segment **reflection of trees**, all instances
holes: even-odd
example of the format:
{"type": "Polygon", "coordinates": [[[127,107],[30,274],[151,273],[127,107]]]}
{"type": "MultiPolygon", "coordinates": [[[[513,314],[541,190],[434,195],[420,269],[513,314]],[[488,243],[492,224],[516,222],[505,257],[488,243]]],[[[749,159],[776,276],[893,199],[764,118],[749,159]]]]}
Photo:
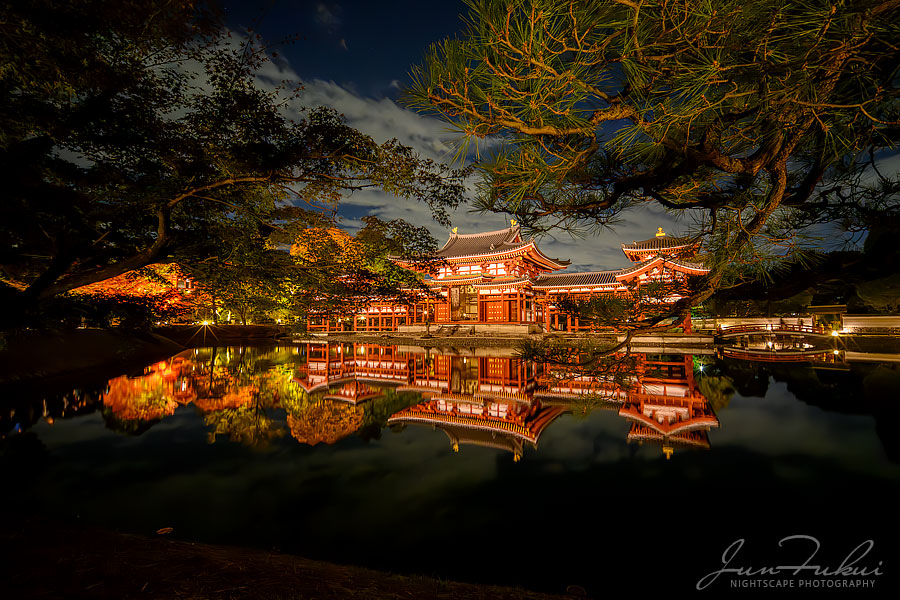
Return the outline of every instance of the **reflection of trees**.
{"type": "Polygon", "coordinates": [[[597,393],[588,393],[574,397],[568,404],[567,407],[576,418],[586,418],[593,412],[597,410],[612,409],[618,409],[621,405],[621,401],[612,400],[608,396],[597,393]]]}
{"type": "Polygon", "coordinates": [[[287,419],[292,435],[298,442],[313,445],[320,443],[332,444],[355,433],[361,426],[364,420],[364,407],[356,406],[338,401],[324,400],[314,400],[306,403],[299,413],[289,414],[287,419]]]}
{"type": "Polygon", "coordinates": [[[154,421],[173,414],[178,405],[172,395],[172,382],[167,380],[158,370],[138,378],[121,376],[109,381],[108,390],[103,400],[106,409],[120,421],[154,421]]]}
{"type": "Polygon", "coordinates": [[[282,423],[273,419],[271,413],[276,408],[283,389],[289,386],[290,367],[288,363],[291,359],[291,349],[253,348],[207,348],[197,354],[200,368],[195,370],[192,378],[198,392],[195,407],[204,414],[204,423],[210,427],[209,440],[212,444],[218,435],[226,435],[230,441],[237,442],[250,446],[265,446],[272,440],[285,435],[282,423]]]}
{"type": "Polygon", "coordinates": [[[385,388],[381,397],[365,404],[364,422],[358,431],[361,438],[367,441],[374,439],[380,439],[382,430],[387,426],[388,419],[397,412],[415,404],[422,399],[420,394],[410,393],[399,393],[393,388],[385,388]]]}
{"type": "Polygon", "coordinates": [[[204,418],[205,425],[212,427],[207,437],[212,444],[218,435],[227,435],[230,442],[238,442],[244,445],[261,447],[267,445],[271,440],[276,439],[284,435],[284,431],[280,424],[269,417],[265,408],[258,402],[254,401],[249,405],[240,406],[235,408],[227,408],[206,414],[204,418]]]}
{"type": "Polygon", "coordinates": [[[704,376],[699,378],[698,385],[701,394],[707,398],[713,410],[717,413],[722,409],[728,406],[731,398],[736,391],[733,380],[729,377],[725,376],[710,375],[712,376],[704,376]]]}

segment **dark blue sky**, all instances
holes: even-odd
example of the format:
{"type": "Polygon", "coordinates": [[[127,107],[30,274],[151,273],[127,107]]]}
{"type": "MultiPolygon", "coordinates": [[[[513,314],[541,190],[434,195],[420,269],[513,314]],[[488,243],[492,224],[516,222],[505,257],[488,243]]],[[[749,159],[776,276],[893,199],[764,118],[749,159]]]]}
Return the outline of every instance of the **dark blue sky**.
{"type": "MultiPolygon", "coordinates": [[[[458,138],[442,120],[410,111],[395,102],[409,80],[410,67],[421,63],[429,45],[457,34],[465,27],[461,16],[469,11],[462,0],[439,0],[430,4],[421,1],[307,0],[277,0],[259,1],[223,0],[226,24],[237,32],[250,28],[262,34],[270,50],[278,51],[277,64],[267,70],[271,81],[299,78],[305,87],[299,102],[305,106],[327,105],[342,113],[349,124],[381,143],[394,137],[417,150],[423,157],[445,162],[452,158],[458,138]],[[300,38],[291,45],[274,45],[280,40],[293,36],[300,38]]],[[[541,238],[541,249],[553,257],[573,260],[569,271],[616,269],[628,263],[621,251],[621,243],[651,237],[660,225],[672,233],[682,233],[687,226],[676,223],[660,209],[645,207],[630,212],[614,231],[581,240],[564,233],[541,238]]],[[[383,219],[401,218],[413,224],[427,227],[441,244],[450,232],[433,221],[429,210],[423,203],[401,199],[377,190],[366,190],[346,196],[341,205],[342,226],[352,232],[362,225],[361,216],[373,214],[383,219]]],[[[450,216],[461,234],[499,229],[509,225],[509,215],[476,213],[464,204],[450,216]]]]}
{"type": "Polygon", "coordinates": [[[441,0],[431,3],[410,0],[386,1],[343,0],[339,1],[287,0],[269,0],[260,2],[229,0],[224,2],[226,21],[230,27],[237,29],[252,27],[272,44],[289,36],[300,36],[296,43],[277,48],[290,62],[294,70],[304,79],[328,80],[368,97],[396,97],[398,90],[392,83],[406,84],[411,66],[420,62],[429,44],[453,35],[463,27],[460,15],[467,11],[462,1],[454,0],[441,0]]]}

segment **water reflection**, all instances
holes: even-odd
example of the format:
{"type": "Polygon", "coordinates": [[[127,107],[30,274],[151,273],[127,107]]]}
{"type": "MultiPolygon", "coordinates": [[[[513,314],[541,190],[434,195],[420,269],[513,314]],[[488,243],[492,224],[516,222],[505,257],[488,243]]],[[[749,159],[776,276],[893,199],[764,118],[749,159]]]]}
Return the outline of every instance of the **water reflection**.
{"type": "MultiPolygon", "coordinates": [[[[603,562],[604,555],[642,556],[648,537],[634,534],[634,519],[608,518],[608,507],[656,507],[661,499],[674,498],[678,506],[720,506],[708,536],[687,536],[665,566],[674,578],[684,574],[686,590],[716,565],[721,551],[738,537],[752,536],[760,544],[797,531],[817,532],[841,522],[856,545],[856,532],[878,532],[893,520],[900,476],[896,439],[898,363],[776,365],[692,355],[631,354],[612,357],[586,372],[559,365],[524,362],[501,348],[443,352],[414,347],[319,343],[300,346],[196,349],[97,385],[73,385],[60,394],[26,390],[5,398],[0,416],[0,463],[14,487],[16,507],[143,534],[171,525],[182,539],[281,549],[313,558],[389,570],[561,591],[576,583],[598,598],[611,580],[646,579],[646,561],[603,562]],[[521,553],[495,552],[505,541],[520,539],[525,526],[531,548],[542,549],[542,569],[523,567],[521,553]],[[851,518],[836,518],[833,506],[855,507],[851,518]],[[582,546],[587,538],[594,551],[557,552],[582,546]]],[[[842,544],[828,533],[831,548],[842,544]]]]}
{"type": "Polygon", "coordinates": [[[510,350],[488,349],[449,353],[408,346],[315,343],[280,347],[230,347],[193,349],[147,367],[139,374],[116,377],[97,390],[76,390],[62,396],[62,411],[59,402],[13,409],[2,430],[20,430],[41,419],[65,418],[93,410],[100,410],[108,428],[136,436],[188,406],[202,418],[210,444],[223,439],[261,448],[287,434],[305,445],[332,444],[357,433],[365,439],[378,438],[385,427],[398,431],[408,426],[430,426],[445,433],[454,452],[469,444],[507,450],[517,462],[527,448],[536,449],[542,432],[564,413],[584,417],[596,410],[615,411],[630,424],[627,441],[657,443],[668,458],[679,447],[709,448],[708,430],[719,425],[715,412],[698,387],[693,356],[633,354],[613,357],[600,369],[587,373],[564,367],[523,361],[510,350]]]}

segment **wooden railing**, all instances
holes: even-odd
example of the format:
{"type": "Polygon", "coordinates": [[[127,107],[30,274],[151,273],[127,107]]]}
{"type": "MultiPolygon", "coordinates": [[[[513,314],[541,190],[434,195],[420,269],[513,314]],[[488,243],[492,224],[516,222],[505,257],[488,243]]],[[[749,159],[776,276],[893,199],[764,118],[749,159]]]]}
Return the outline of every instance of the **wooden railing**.
{"type": "Polygon", "coordinates": [[[766,332],[779,333],[791,332],[824,335],[826,330],[820,326],[797,325],[787,324],[753,324],[751,325],[737,325],[718,329],[719,335],[734,335],[748,333],[762,333],[766,332]]]}

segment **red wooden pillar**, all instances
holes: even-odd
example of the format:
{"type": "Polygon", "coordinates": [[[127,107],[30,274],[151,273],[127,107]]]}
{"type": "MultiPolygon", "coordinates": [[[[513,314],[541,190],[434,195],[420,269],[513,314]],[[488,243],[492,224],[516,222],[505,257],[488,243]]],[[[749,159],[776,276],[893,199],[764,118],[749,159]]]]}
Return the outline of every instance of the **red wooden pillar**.
{"type": "Polygon", "coordinates": [[[517,289],[516,294],[516,315],[515,322],[521,322],[522,318],[522,295],[521,291],[517,289]]]}
{"type": "Polygon", "coordinates": [[[691,316],[689,312],[684,320],[683,325],[682,323],[683,329],[683,333],[688,334],[692,334],[692,327],[691,316]]]}
{"type": "Polygon", "coordinates": [[[546,332],[550,332],[551,328],[550,303],[550,294],[548,290],[544,297],[544,315],[546,327],[545,328],[546,332]]]}

